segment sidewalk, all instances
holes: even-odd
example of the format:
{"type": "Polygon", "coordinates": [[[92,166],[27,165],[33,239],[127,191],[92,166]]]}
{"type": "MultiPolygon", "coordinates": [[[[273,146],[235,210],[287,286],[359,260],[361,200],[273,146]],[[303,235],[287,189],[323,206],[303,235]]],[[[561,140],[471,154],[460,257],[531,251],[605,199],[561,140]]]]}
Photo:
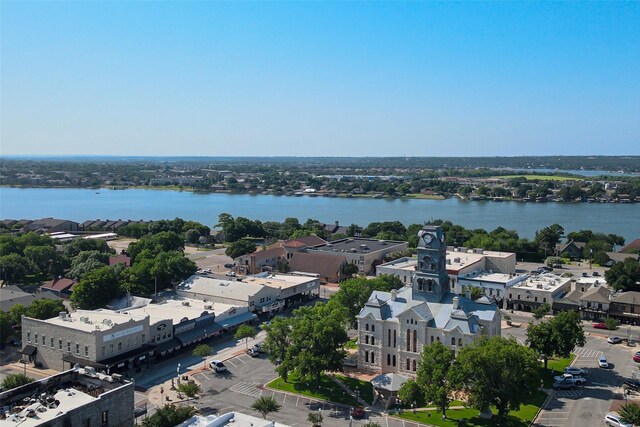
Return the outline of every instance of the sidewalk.
{"type": "Polygon", "coordinates": [[[38,368],[33,367],[33,365],[28,363],[25,365],[18,362],[4,364],[1,368],[9,370],[16,374],[24,374],[26,370],[26,375],[33,378],[38,379],[58,374],[60,372],[55,370],[50,369],[38,368]]]}

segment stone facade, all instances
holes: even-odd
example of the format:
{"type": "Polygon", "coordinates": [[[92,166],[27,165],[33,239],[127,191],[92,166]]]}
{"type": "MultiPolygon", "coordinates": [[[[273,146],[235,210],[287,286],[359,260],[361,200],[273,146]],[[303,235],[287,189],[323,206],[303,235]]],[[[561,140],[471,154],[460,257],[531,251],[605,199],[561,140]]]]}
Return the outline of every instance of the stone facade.
{"type": "Polygon", "coordinates": [[[416,375],[422,348],[426,345],[439,341],[456,352],[482,335],[500,335],[500,312],[495,304],[487,298],[482,298],[475,302],[451,292],[449,278],[446,269],[446,248],[443,231],[440,227],[425,226],[419,233],[417,270],[413,276],[411,285],[389,292],[374,291],[358,317],[358,366],[371,372],[394,373],[416,375]]]}

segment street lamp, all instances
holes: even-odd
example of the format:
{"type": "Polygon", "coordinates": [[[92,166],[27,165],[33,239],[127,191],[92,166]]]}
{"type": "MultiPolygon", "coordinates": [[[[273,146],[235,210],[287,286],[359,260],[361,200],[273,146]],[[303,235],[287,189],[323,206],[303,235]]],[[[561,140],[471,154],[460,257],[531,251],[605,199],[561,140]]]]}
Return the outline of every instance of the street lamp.
{"type": "Polygon", "coordinates": [[[179,362],[177,365],[177,384],[180,385],[180,369],[181,365],[179,362]]]}

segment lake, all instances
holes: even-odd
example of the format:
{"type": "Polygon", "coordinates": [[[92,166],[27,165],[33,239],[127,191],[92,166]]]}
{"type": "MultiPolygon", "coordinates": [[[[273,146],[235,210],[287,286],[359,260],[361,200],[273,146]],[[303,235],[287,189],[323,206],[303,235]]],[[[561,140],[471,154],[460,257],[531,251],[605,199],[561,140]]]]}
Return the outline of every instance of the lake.
{"type": "Polygon", "coordinates": [[[640,237],[640,209],[638,204],[562,203],[540,203],[464,201],[453,198],[444,200],[301,197],[215,193],[209,194],[163,190],[147,190],[139,189],[117,190],[101,189],[97,195],[96,190],[84,189],[16,188],[0,187],[0,219],[34,219],[52,217],[82,222],[89,219],[108,219],[151,220],[180,218],[197,221],[210,226],[216,224],[220,213],[227,212],[235,217],[242,216],[252,219],[282,221],[288,217],[296,217],[302,222],[311,217],[327,224],[338,220],[343,225],[354,223],[365,226],[372,222],[398,220],[406,225],[436,219],[448,220],[468,228],[494,229],[499,226],[517,231],[521,237],[532,238],[537,230],[554,223],[562,225],[566,232],[587,229],[624,236],[627,242],[640,237]]]}

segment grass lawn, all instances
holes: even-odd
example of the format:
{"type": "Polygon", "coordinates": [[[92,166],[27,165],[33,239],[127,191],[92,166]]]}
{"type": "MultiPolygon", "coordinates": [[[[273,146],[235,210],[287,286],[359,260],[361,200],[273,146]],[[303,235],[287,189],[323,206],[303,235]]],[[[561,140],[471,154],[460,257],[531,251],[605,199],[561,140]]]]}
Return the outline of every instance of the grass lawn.
{"type": "MultiPolygon", "coordinates": [[[[438,426],[447,427],[458,427],[458,420],[464,420],[466,426],[495,426],[495,420],[491,419],[484,419],[479,417],[479,410],[468,408],[463,409],[452,409],[447,411],[447,419],[441,420],[441,414],[437,411],[418,411],[414,414],[411,410],[404,410],[400,417],[405,419],[438,426]]],[[[528,427],[539,408],[544,402],[547,396],[544,392],[539,392],[529,404],[523,405],[519,411],[511,412],[508,416],[505,425],[511,427],[528,427]]]]}
{"type": "Polygon", "coordinates": [[[346,342],[345,347],[347,349],[357,349],[358,347],[357,342],[357,338],[354,338],[346,342]]]}
{"type": "Polygon", "coordinates": [[[556,175],[534,175],[525,174],[521,175],[509,175],[494,177],[492,178],[503,178],[507,179],[524,177],[528,180],[552,180],[556,181],[579,180],[584,180],[584,177],[571,177],[556,175]]]}
{"type": "Polygon", "coordinates": [[[400,197],[418,199],[439,200],[444,200],[445,198],[444,196],[440,195],[433,195],[418,193],[410,193],[400,197]]]}
{"type": "Polygon", "coordinates": [[[348,377],[341,375],[335,375],[335,377],[352,390],[354,391],[358,390],[360,398],[369,404],[372,404],[374,396],[373,387],[371,383],[367,381],[363,381],[355,378],[348,377]]]}
{"type": "Polygon", "coordinates": [[[551,388],[553,384],[553,376],[555,371],[555,375],[560,375],[564,370],[568,366],[569,366],[575,357],[572,353],[569,358],[557,359],[548,359],[548,367],[545,371],[543,363],[539,368],[539,376],[543,379],[545,388],[551,388]]]}
{"type": "Polygon", "coordinates": [[[286,382],[280,377],[267,384],[267,387],[283,391],[302,395],[321,400],[326,400],[353,406],[357,405],[355,398],[345,393],[334,381],[324,374],[321,374],[320,387],[313,381],[300,381],[296,375],[290,375],[286,382]]]}

